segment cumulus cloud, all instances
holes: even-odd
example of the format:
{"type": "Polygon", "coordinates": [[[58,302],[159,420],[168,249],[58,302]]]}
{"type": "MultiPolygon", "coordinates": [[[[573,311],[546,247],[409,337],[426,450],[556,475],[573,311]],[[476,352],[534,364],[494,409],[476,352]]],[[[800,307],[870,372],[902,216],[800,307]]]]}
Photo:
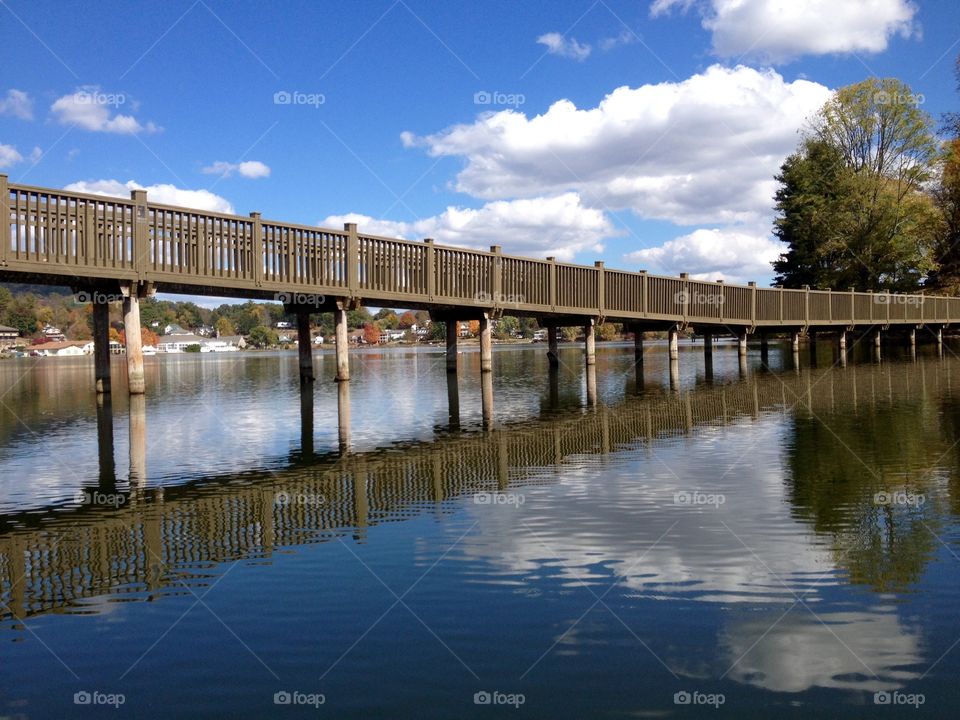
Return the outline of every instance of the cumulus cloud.
{"type": "Polygon", "coordinates": [[[547,53],[573,59],[579,61],[585,60],[591,53],[591,46],[588,44],[582,44],[573,38],[567,38],[556,32],[551,32],[542,35],[537,38],[536,42],[546,47],[547,53]]]}
{"type": "Polygon", "coordinates": [[[233,214],[235,209],[226,199],[207,190],[194,190],[184,189],[168,184],[157,184],[145,186],[131,180],[124,183],[112,178],[92,181],[77,181],[66,186],[64,190],[90,194],[117,197],[129,198],[131,190],[147,190],[148,200],[156,203],[181,206],[214,212],[233,214]]]}
{"type": "Polygon", "coordinates": [[[245,161],[238,163],[231,163],[224,161],[216,161],[210,165],[202,168],[201,173],[218,175],[222,177],[228,177],[235,174],[245,178],[254,179],[266,177],[270,175],[271,171],[270,167],[259,161],[245,161]]]}
{"type": "Polygon", "coordinates": [[[571,260],[581,249],[598,253],[603,251],[602,240],[615,234],[614,229],[602,210],[584,207],[579,196],[571,192],[556,196],[491,202],[477,209],[449,207],[441,214],[411,222],[380,220],[362,214],[332,215],[321,221],[320,226],[339,228],[344,223],[356,223],[361,232],[407,239],[433,238],[439,243],[486,250],[490,245],[501,245],[507,253],[538,257],[553,256],[560,260],[571,260]]]}
{"type": "Polygon", "coordinates": [[[32,100],[26,92],[15,89],[9,89],[5,98],[0,99],[0,115],[7,115],[19,118],[25,120],[31,120],[33,116],[33,104],[32,100]]]}
{"type": "Polygon", "coordinates": [[[6,168],[22,161],[23,157],[13,145],[0,144],[0,168],[6,168]]]}
{"type": "Polygon", "coordinates": [[[804,55],[875,53],[884,51],[893,36],[910,37],[920,32],[914,20],[918,8],[908,0],[859,0],[855,2],[840,2],[834,0],[707,0],[656,0],[651,6],[651,14],[657,17],[676,8],[684,12],[695,5],[701,14],[703,27],[711,32],[714,53],[724,57],[750,57],[773,63],[782,63],[804,55]]]}
{"type": "MultiPolygon", "coordinates": [[[[21,162],[26,158],[12,145],[0,144],[0,168],[7,168],[21,162]]],[[[30,162],[35,164],[42,157],[43,153],[39,147],[34,147],[27,158],[30,162]]]]}
{"type": "Polygon", "coordinates": [[[694,279],[744,283],[755,280],[761,282],[771,276],[771,264],[782,253],[782,245],[761,229],[735,228],[699,229],[671,240],[659,246],[637,250],[624,256],[624,260],[640,269],[645,269],[657,274],[676,275],[687,271],[694,279]]]}
{"type": "Polygon", "coordinates": [[[617,88],[593,108],[579,109],[569,100],[559,100],[544,113],[531,118],[515,110],[483,114],[474,123],[457,125],[422,138],[406,131],[401,137],[406,147],[423,147],[432,156],[455,156],[465,159],[465,166],[456,179],[456,189],[485,200],[552,195],[569,191],[579,192],[586,204],[618,210],[631,209],[642,217],[668,220],[682,225],[766,222],[770,216],[777,169],[798,142],[797,131],[831,96],[828,87],[805,80],[786,82],[777,71],[716,65],[683,81],[617,88]]]}
{"type": "Polygon", "coordinates": [[[127,103],[127,98],[121,93],[105,93],[95,86],[85,86],[75,92],[58,98],[51,106],[51,110],[61,124],[74,125],[89,131],[123,134],[153,133],[161,129],[152,122],[141,124],[133,115],[126,115],[111,111],[127,103]]]}

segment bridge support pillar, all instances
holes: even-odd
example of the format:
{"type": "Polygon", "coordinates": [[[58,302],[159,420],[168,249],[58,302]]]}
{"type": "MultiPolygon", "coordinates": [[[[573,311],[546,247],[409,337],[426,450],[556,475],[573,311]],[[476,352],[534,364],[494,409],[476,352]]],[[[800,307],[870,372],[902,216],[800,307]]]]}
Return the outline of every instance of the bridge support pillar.
{"type": "Polygon", "coordinates": [[[131,395],[145,394],[145,385],[138,289],[134,284],[129,289],[123,300],[125,341],[128,379],[128,390],[131,395]]]}
{"type": "Polygon", "coordinates": [[[334,308],[335,340],[336,366],[337,370],[336,379],[339,383],[349,381],[350,377],[349,369],[348,346],[349,343],[347,321],[347,312],[345,308],[334,308]]]}
{"type": "Polygon", "coordinates": [[[446,371],[449,373],[457,373],[457,362],[459,322],[452,319],[447,319],[445,323],[446,327],[446,371]]]}
{"type": "Polygon", "coordinates": [[[547,354],[550,367],[555,368],[559,367],[558,346],[558,327],[555,325],[550,325],[547,327],[548,333],[548,350],[547,354]]]}
{"type": "Polygon", "coordinates": [[[668,329],[668,336],[669,358],[671,361],[679,359],[678,338],[678,329],[675,324],[668,329]]]}
{"type": "Polygon", "coordinates": [[[799,353],[799,343],[800,333],[795,331],[791,333],[791,348],[793,353],[799,353]]]}
{"type": "Polygon", "coordinates": [[[873,347],[879,350],[881,346],[881,342],[882,338],[880,329],[873,332],[873,347]]]}
{"type": "Polygon", "coordinates": [[[713,350],[713,342],[712,333],[708,332],[703,332],[704,351],[705,359],[712,362],[713,350]]]}
{"type": "Polygon", "coordinates": [[[484,312],[479,321],[480,326],[479,329],[481,364],[481,373],[490,373],[492,370],[492,345],[491,322],[488,314],[484,312]]]}
{"type": "Polygon", "coordinates": [[[111,372],[110,365],[111,355],[109,341],[109,305],[101,293],[95,293],[93,303],[93,326],[96,393],[101,394],[107,394],[111,392],[111,372]]]}
{"type": "Polygon", "coordinates": [[[596,361],[595,352],[595,321],[592,319],[584,325],[585,343],[585,359],[586,365],[591,366],[595,365],[596,361]]]}
{"type": "Polygon", "coordinates": [[[838,343],[839,349],[841,353],[845,353],[847,349],[847,331],[840,331],[838,335],[838,343]]]}
{"type": "Polygon", "coordinates": [[[943,331],[942,327],[938,326],[934,331],[935,341],[938,346],[942,346],[943,342],[943,331]]]}
{"type": "Polygon", "coordinates": [[[312,342],[310,328],[310,313],[305,310],[297,310],[296,315],[298,338],[299,373],[300,383],[309,383],[314,381],[314,376],[312,352],[312,342]]]}
{"type": "Polygon", "coordinates": [[[644,357],[643,334],[641,329],[634,327],[634,350],[635,364],[642,369],[644,357]]]}
{"type": "Polygon", "coordinates": [[[761,332],[760,336],[761,346],[761,359],[763,363],[767,363],[769,355],[769,340],[767,332],[761,332]]]}
{"type": "Polygon", "coordinates": [[[738,337],[738,353],[739,357],[744,358],[747,356],[748,348],[747,341],[748,343],[748,334],[746,330],[738,332],[737,339],[738,337]]]}
{"type": "Polygon", "coordinates": [[[909,331],[908,338],[909,344],[912,348],[916,346],[916,329],[912,327],[909,331]]]}

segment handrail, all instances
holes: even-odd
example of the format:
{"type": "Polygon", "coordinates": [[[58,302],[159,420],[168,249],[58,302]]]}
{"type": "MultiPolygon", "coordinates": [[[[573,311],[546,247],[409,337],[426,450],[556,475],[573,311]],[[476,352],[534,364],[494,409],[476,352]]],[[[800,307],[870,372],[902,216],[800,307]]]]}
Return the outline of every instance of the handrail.
{"type": "Polygon", "coordinates": [[[259,212],[243,216],[149,202],[144,191],[135,189],[127,199],[11,183],[0,173],[0,189],[9,219],[0,224],[0,265],[6,273],[21,272],[94,282],[108,279],[184,286],[216,287],[236,291],[301,292],[417,306],[467,307],[475,310],[568,316],[572,324],[585,318],[755,328],[947,323],[960,320],[960,298],[870,291],[767,288],[659,275],[606,267],[601,261],[590,266],[502,253],[498,245],[488,251],[363,233],[352,223],[336,229],[262,218],[259,212]]]}

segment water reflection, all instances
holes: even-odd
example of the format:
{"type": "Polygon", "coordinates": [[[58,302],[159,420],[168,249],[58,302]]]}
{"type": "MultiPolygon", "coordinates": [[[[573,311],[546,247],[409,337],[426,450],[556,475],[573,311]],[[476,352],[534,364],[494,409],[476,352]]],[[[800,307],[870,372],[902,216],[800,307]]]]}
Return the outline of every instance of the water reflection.
{"type": "MultiPolygon", "coordinates": [[[[635,630],[679,676],[722,678],[742,686],[787,694],[818,688],[875,692],[915,682],[939,653],[929,650],[931,629],[900,607],[923,584],[954,525],[960,403],[951,383],[959,362],[921,353],[915,364],[896,362],[813,368],[791,363],[789,346],[746,371],[736,353],[717,351],[712,379],[682,373],[664,355],[647,355],[646,367],[669,372],[669,384],[644,384],[642,369],[630,347],[599,355],[596,367],[564,362],[551,373],[546,359],[529,353],[497,353],[496,373],[463,374],[464,388],[437,363],[372,355],[349,382],[301,388],[280,362],[152,369],[174,378],[178,392],[151,402],[149,444],[144,396],[118,403],[117,442],[130,456],[116,461],[112,408],[100,403],[88,429],[98,444],[88,466],[78,450],[76,468],[26,497],[7,497],[0,518],[0,583],[5,621],[53,613],[101,613],[97,598],[122,596],[124,602],[176,596],[198,566],[205,567],[205,582],[223,572],[216,564],[248,560],[246,572],[257,574],[295,548],[323,547],[344,538],[374,545],[377,538],[406,538],[397,528],[431,516],[439,526],[459,516],[470,529],[447,558],[471,582],[564,597],[586,585],[598,594],[615,586],[618,612],[657,613],[651,606],[701,610],[710,630],[695,639],[656,644],[638,620],[635,630]],[[170,442],[176,453],[193,446],[170,430],[195,427],[187,416],[170,422],[162,403],[206,416],[214,437],[226,402],[237,444],[262,442],[265,397],[289,380],[289,390],[270,408],[275,445],[257,445],[255,464],[239,448],[231,464],[201,471],[187,459],[176,467],[154,443],[170,442]],[[385,390],[386,377],[409,378],[414,409],[385,390]],[[81,485],[125,500],[99,503],[65,500],[81,485]],[[477,493],[525,497],[522,506],[474,501],[477,493]],[[231,400],[203,386],[229,374],[231,400]],[[877,497],[923,497],[923,502],[887,503],[877,497]]],[[[57,408],[39,393],[21,409],[30,422],[66,436],[87,421],[82,396],[74,408],[68,391],[57,408]]],[[[13,467],[29,443],[4,422],[3,463],[13,467]]],[[[585,653],[596,639],[576,631],[562,637],[565,654],[585,653]]],[[[421,528],[410,542],[415,557],[429,541],[421,528]]],[[[682,635],[685,622],[671,615],[664,622],[682,635]]],[[[566,629],[562,623],[549,629],[547,646],[566,629]]],[[[460,365],[474,368],[474,358],[464,354],[460,365]]],[[[481,631],[463,619],[465,635],[481,631]]],[[[50,379],[25,378],[28,387],[50,379]]]]}

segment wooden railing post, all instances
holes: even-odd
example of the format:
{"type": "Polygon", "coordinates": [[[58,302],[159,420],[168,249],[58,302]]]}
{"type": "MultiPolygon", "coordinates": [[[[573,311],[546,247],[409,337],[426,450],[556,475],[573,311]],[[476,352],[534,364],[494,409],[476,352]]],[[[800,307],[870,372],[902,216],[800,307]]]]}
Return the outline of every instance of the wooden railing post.
{"type": "Polygon", "coordinates": [[[782,285],[776,286],[779,291],[778,295],[779,309],[779,320],[782,325],[784,318],[784,289],[782,285]]]}
{"type": "Polygon", "coordinates": [[[724,283],[722,279],[718,279],[716,282],[717,287],[719,291],[719,297],[723,299],[718,303],[718,317],[721,322],[723,322],[725,315],[724,311],[724,307],[726,299],[724,291],[724,283]]]}
{"type": "Polygon", "coordinates": [[[828,321],[832,322],[833,318],[832,293],[832,289],[828,288],[827,292],[828,292],[827,304],[828,306],[828,321]]]}
{"type": "Polygon", "coordinates": [[[805,311],[804,315],[805,319],[805,325],[809,328],[810,322],[809,292],[810,288],[808,284],[803,286],[804,297],[805,311]]]}
{"type": "Polygon", "coordinates": [[[499,307],[504,304],[503,295],[503,266],[501,254],[502,250],[501,246],[497,245],[490,246],[490,251],[494,256],[491,263],[491,280],[490,284],[492,296],[492,307],[499,307]]]}
{"type": "Polygon", "coordinates": [[[554,257],[546,257],[547,261],[550,263],[549,270],[549,303],[551,307],[551,310],[555,310],[557,303],[557,271],[556,262],[554,257]]]}
{"type": "Polygon", "coordinates": [[[434,245],[434,239],[428,238],[423,240],[426,246],[425,259],[426,287],[426,293],[430,301],[435,300],[436,290],[436,253],[434,245]]]}
{"type": "Polygon", "coordinates": [[[851,299],[850,304],[851,316],[850,326],[854,325],[856,322],[856,294],[855,289],[851,287],[850,289],[851,299]]]}
{"type": "Polygon", "coordinates": [[[682,299],[681,314],[683,323],[686,324],[688,315],[689,303],[689,273],[680,273],[680,279],[682,282],[682,288],[681,295],[682,299]]]}
{"type": "Polygon", "coordinates": [[[253,278],[257,287],[262,285],[264,272],[265,260],[263,241],[262,221],[260,212],[251,212],[249,215],[253,221],[252,232],[252,249],[251,249],[253,268],[253,278]]]}
{"type": "Polygon", "coordinates": [[[347,234],[347,241],[345,258],[346,266],[346,273],[347,289],[350,297],[356,297],[359,295],[360,283],[360,270],[359,266],[360,258],[359,237],[356,223],[344,223],[344,230],[347,234]]]}
{"type": "Polygon", "coordinates": [[[147,190],[131,190],[131,198],[135,205],[133,221],[133,243],[131,260],[133,269],[137,273],[138,280],[142,281],[144,273],[148,266],[150,254],[149,241],[149,214],[147,206],[147,190]]]}
{"type": "Polygon", "coordinates": [[[8,177],[6,174],[0,174],[0,211],[3,215],[0,225],[0,266],[5,266],[9,257],[11,240],[10,233],[10,217],[8,177]]]}
{"type": "Polygon", "coordinates": [[[641,278],[641,314],[646,317],[649,311],[649,300],[648,277],[646,270],[640,270],[641,278]]]}
{"type": "Polygon", "coordinates": [[[605,276],[604,261],[595,261],[595,267],[597,275],[597,299],[598,317],[605,317],[605,276]]]}
{"type": "Polygon", "coordinates": [[[750,316],[751,320],[751,325],[755,328],[757,317],[757,285],[756,281],[749,281],[748,285],[751,291],[751,312],[750,316]]]}

